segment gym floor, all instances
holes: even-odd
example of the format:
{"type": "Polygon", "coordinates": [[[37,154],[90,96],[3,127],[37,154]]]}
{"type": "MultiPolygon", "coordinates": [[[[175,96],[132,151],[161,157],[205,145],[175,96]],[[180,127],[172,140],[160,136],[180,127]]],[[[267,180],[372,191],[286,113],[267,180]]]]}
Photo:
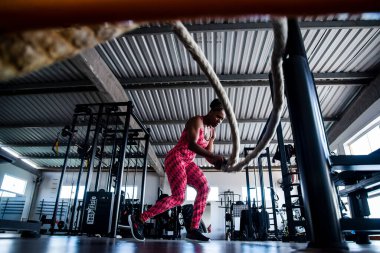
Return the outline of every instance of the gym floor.
{"type": "MultiPolygon", "coordinates": [[[[89,252],[96,253],[100,252],[115,253],[145,253],[150,252],[167,253],[225,253],[246,253],[250,252],[259,253],[274,253],[297,252],[304,252],[306,245],[305,243],[264,242],[225,241],[221,240],[213,241],[205,243],[191,242],[184,240],[147,240],[144,242],[137,242],[131,239],[100,238],[83,236],[48,236],[44,235],[40,238],[26,239],[18,237],[9,237],[5,234],[0,235],[0,248],[2,253],[27,253],[31,252],[46,253],[66,253],[89,252]]],[[[372,241],[371,245],[358,245],[352,242],[347,243],[351,252],[364,252],[369,253],[380,252],[380,241],[372,241]]],[[[309,250],[305,252],[326,252],[319,250],[309,250]]]]}

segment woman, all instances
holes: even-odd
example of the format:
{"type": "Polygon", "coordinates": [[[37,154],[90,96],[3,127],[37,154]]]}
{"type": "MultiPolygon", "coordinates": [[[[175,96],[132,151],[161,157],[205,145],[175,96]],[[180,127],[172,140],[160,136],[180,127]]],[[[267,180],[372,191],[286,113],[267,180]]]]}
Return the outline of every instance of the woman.
{"type": "Polygon", "coordinates": [[[177,144],[167,155],[164,162],[165,168],[172,194],[172,195],[162,199],[149,209],[138,216],[132,215],[129,216],[129,223],[132,228],[132,233],[135,239],[142,241],[145,239],[143,233],[143,225],[146,220],[183,203],[185,199],[186,185],[194,187],[197,192],[197,195],[194,204],[191,229],[187,234],[186,238],[191,240],[206,241],[210,240],[198,230],[200,221],[205,209],[209,188],[207,180],[202,171],[193,161],[197,154],[204,157],[218,169],[224,161],[224,157],[213,154],[213,145],[215,137],[215,127],[219,125],[224,119],[226,115],[221,103],[217,98],[211,102],[210,107],[211,109],[206,116],[196,116],[188,120],[180,138],[177,144]]]}

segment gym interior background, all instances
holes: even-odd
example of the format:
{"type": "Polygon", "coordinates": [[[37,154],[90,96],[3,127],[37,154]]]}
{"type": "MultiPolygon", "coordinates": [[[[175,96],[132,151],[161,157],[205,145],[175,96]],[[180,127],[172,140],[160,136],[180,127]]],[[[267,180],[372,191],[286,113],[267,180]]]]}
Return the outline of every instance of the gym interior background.
{"type": "MultiPolygon", "coordinates": [[[[127,33],[88,49],[77,55],[24,75],[0,82],[0,181],[1,185],[0,220],[4,234],[8,236],[14,231],[29,231],[16,226],[14,230],[6,221],[38,222],[46,236],[78,234],[93,236],[81,223],[84,189],[90,192],[100,189],[114,193],[117,183],[112,145],[104,140],[105,132],[96,133],[96,119],[88,128],[89,117],[78,105],[97,106],[102,103],[132,102],[134,116],[140,128],[150,129],[149,144],[142,144],[142,134],[128,135],[134,144],[126,143],[127,153],[120,187],[123,192],[116,235],[126,238],[131,238],[127,228],[123,228],[123,212],[130,212],[154,204],[161,194],[171,194],[164,172],[163,163],[165,154],[175,145],[188,118],[197,114],[207,114],[209,103],[217,96],[197,64],[172,32],[170,26],[159,22],[146,24],[127,33]],[[54,215],[56,220],[52,231],[51,220],[54,215]],[[101,136],[98,142],[93,142],[97,135],[101,136]],[[84,143],[87,131],[90,139],[84,143]],[[79,112],[75,122],[72,116],[79,112]],[[58,189],[62,190],[57,200],[58,189]]],[[[346,169],[340,168],[330,173],[336,192],[338,217],[364,217],[372,221],[367,228],[342,230],[345,239],[359,244],[376,243],[379,237],[380,197],[378,151],[380,144],[380,14],[374,13],[306,16],[298,19],[306,54],[315,83],[330,155],[367,155],[376,162],[364,164],[371,169],[349,169],[342,177],[337,176],[346,169]],[[364,201],[356,204],[349,200],[350,193],[364,201]]],[[[195,161],[203,169],[211,187],[211,191],[203,220],[205,231],[213,240],[252,241],[305,242],[310,240],[301,189],[291,121],[287,105],[281,117],[281,135],[276,135],[262,155],[241,172],[225,173],[216,170],[204,158],[196,157],[195,161]],[[270,218],[259,218],[253,230],[249,231],[241,211],[252,207],[258,212],[265,211],[270,218]],[[286,157],[281,157],[279,143],[284,147],[286,157]],[[247,188],[247,174],[251,183],[247,188]],[[249,207],[247,194],[251,196],[249,207]]],[[[256,146],[272,109],[269,75],[270,71],[270,56],[273,45],[272,27],[268,16],[242,16],[226,18],[201,18],[183,21],[205,54],[225,88],[236,115],[241,139],[240,158],[244,157],[244,151],[256,146]]],[[[173,240],[181,240],[185,231],[185,213],[176,208],[159,221],[165,224],[157,228],[159,218],[152,220],[147,228],[147,238],[173,240]]],[[[232,148],[231,133],[228,121],[219,125],[215,145],[215,153],[228,157],[232,148]]],[[[113,221],[107,220],[106,228],[98,233],[101,237],[112,237],[113,221]]],[[[112,131],[123,130],[114,115],[109,124],[112,131]]],[[[196,193],[189,187],[184,205],[191,204],[196,193]]],[[[308,135],[309,129],[305,128],[303,134],[308,135]]],[[[346,165],[351,168],[360,164],[346,165]]]]}

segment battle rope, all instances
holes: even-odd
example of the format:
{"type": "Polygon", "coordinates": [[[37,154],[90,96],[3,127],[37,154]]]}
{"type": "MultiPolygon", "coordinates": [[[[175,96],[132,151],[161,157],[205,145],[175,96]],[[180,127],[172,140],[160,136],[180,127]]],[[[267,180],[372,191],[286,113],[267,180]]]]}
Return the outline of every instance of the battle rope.
{"type": "Polygon", "coordinates": [[[75,26],[64,28],[55,28],[0,34],[0,81],[4,81],[35,71],[52,64],[58,61],[63,60],[78,54],[88,48],[93,48],[98,44],[109,40],[139,27],[139,24],[131,22],[119,22],[117,23],[106,23],[88,26],[75,26]]]}
{"type": "Polygon", "coordinates": [[[218,97],[221,101],[224,107],[231,129],[232,138],[233,144],[232,153],[228,161],[228,166],[231,166],[235,164],[239,155],[240,143],[240,138],[239,131],[235,115],[227,95],[216,74],[203,52],[186,28],[180,21],[176,21],[172,23],[174,32],[188,50],[194,59],[199,65],[209,80],[213,87],[218,97]]]}
{"type": "Polygon", "coordinates": [[[233,146],[232,153],[227,164],[221,169],[226,172],[234,172],[239,171],[253,159],[257,157],[268,144],[273,137],[281,116],[283,109],[284,85],[282,67],[282,57],[284,53],[287,39],[287,23],[286,18],[274,18],[272,22],[274,34],[274,45],[271,60],[271,65],[273,81],[273,109],[268,121],[266,130],[261,139],[253,151],[243,160],[238,163],[236,163],[239,154],[240,144],[240,138],[236,118],[228,98],[215,72],[205,56],[203,52],[183,24],[179,21],[172,23],[174,32],[189,51],[194,59],[199,65],[211,83],[218,97],[221,101],[225,109],[227,118],[228,118],[231,129],[233,146]]]}

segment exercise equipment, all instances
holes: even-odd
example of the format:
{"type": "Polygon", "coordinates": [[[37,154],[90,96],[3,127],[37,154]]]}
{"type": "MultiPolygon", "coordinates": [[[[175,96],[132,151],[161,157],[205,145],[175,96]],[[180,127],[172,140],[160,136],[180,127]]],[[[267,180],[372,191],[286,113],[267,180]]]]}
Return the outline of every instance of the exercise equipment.
{"type": "MultiPolygon", "coordinates": [[[[96,230],[101,234],[116,237],[121,209],[120,204],[125,200],[125,195],[122,196],[121,186],[125,167],[125,161],[128,160],[128,170],[129,168],[129,160],[134,159],[135,172],[134,177],[134,183],[135,185],[137,169],[141,167],[142,173],[142,179],[139,206],[139,212],[143,208],[147,167],[147,154],[150,136],[149,129],[145,128],[133,113],[133,106],[131,102],[124,103],[84,104],[76,106],[70,130],[64,130],[69,138],[66,151],[64,163],[62,168],[51,226],[51,230],[53,234],[57,214],[61,188],[64,175],[71,159],[70,154],[70,148],[73,144],[73,138],[76,134],[77,150],[80,161],[78,176],[76,183],[76,190],[74,200],[70,209],[71,213],[71,218],[66,220],[69,224],[68,234],[85,232],[89,234],[96,230]],[[113,199],[112,203],[107,203],[108,208],[112,205],[112,209],[107,209],[113,214],[104,217],[99,226],[94,220],[94,224],[89,224],[89,209],[90,201],[93,197],[94,192],[99,195],[94,196],[101,201],[108,199],[113,199]],[[76,208],[78,201],[78,195],[81,178],[85,168],[87,170],[84,191],[83,203],[87,206],[83,210],[76,208]],[[107,164],[113,165],[107,170],[109,173],[106,182],[106,190],[98,192],[101,177],[102,167],[107,164]],[[132,117],[134,118],[140,128],[138,129],[130,129],[129,124],[132,117]],[[94,172],[95,167],[97,172],[93,189],[91,189],[94,172]],[[80,117],[82,126],[78,126],[79,119],[80,117]],[[110,192],[112,187],[114,193],[110,192]],[[112,153],[109,152],[111,146],[112,153]],[[108,196],[110,193],[113,197],[108,196]],[[108,226],[103,224],[111,224],[108,226]]],[[[99,207],[96,212],[94,209],[92,215],[97,212],[103,213],[105,208],[99,207]]]]}
{"type": "Polygon", "coordinates": [[[303,242],[308,239],[310,233],[308,232],[309,228],[306,222],[305,211],[305,207],[303,202],[301,186],[300,182],[294,178],[299,178],[299,173],[298,168],[292,169],[290,165],[290,158],[296,155],[295,148],[289,144],[284,146],[284,141],[281,121],[276,129],[278,145],[276,152],[273,157],[273,161],[278,160],[280,161],[281,173],[282,177],[281,182],[281,187],[284,193],[285,204],[283,206],[285,209],[286,217],[283,221],[284,225],[282,239],[282,241],[286,242],[290,241],[303,242]],[[300,226],[305,232],[303,233],[298,233],[300,226]],[[299,213],[296,219],[295,212],[299,213]]]}
{"type": "Polygon", "coordinates": [[[354,156],[348,155],[334,156],[330,156],[332,164],[332,177],[339,197],[348,197],[351,217],[342,217],[340,220],[341,227],[347,238],[355,240],[359,244],[370,244],[369,235],[372,234],[380,234],[380,219],[372,218],[366,218],[371,214],[369,209],[368,200],[368,193],[375,190],[380,189],[380,154],[379,156],[380,149],[379,149],[368,155],[358,155],[354,156]],[[345,188],[341,190],[337,190],[339,186],[344,186],[345,188]],[[354,235],[351,234],[354,230],[354,235]]]}
{"type": "MultiPolygon", "coordinates": [[[[192,218],[193,212],[193,204],[186,204],[181,207],[180,218],[181,216],[183,220],[182,224],[181,224],[181,220],[179,223],[185,227],[186,231],[188,232],[190,231],[192,218]]],[[[198,228],[201,233],[206,233],[208,232],[205,224],[202,218],[200,221],[199,228],[198,228]]]]}
{"type": "Polygon", "coordinates": [[[287,39],[287,24],[285,18],[273,18],[272,22],[274,34],[274,46],[271,59],[271,64],[273,83],[273,91],[272,95],[273,109],[267,123],[267,127],[263,133],[256,147],[243,161],[237,162],[240,146],[240,138],[235,115],[233,111],[227,95],[220,82],[215,72],[202,51],[198,45],[182,23],[180,21],[172,22],[173,27],[173,31],[182,42],[209,80],[215,91],[218,97],[221,101],[230,125],[233,144],[231,155],[227,162],[227,166],[222,166],[222,170],[228,172],[239,171],[253,159],[258,156],[263,149],[269,144],[275,133],[275,129],[279,122],[283,107],[284,87],[282,68],[282,59],[287,39]]]}
{"type": "MultiPolygon", "coordinates": [[[[277,205],[278,197],[274,190],[270,157],[269,148],[266,148],[264,152],[257,157],[258,167],[257,165],[258,170],[260,186],[256,183],[256,170],[254,165],[253,169],[254,181],[254,185],[252,188],[250,182],[249,169],[248,165],[245,169],[246,174],[247,196],[247,200],[248,210],[243,222],[247,222],[246,226],[244,229],[244,240],[278,240],[280,236],[277,223],[277,205]],[[264,183],[263,162],[261,162],[264,158],[267,164],[268,176],[270,186],[266,187],[264,183]],[[270,190],[270,200],[271,206],[267,208],[267,203],[265,193],[266,188],[270,190]],[[251,205],[251,190],[254,189],[256,193],[256,197],[254,201],[251,205]],[[257,194],[260,189],[260,195],[257,194]],[[273,226],[273,230],[269,229],[273,226]]],[[[243,153],[248,154],[249,151],[255,148],[245,148],[243,153]]]]}
{"type": "Polygon", "coordinates": [[[317,93],[312,74],[309,67],[301,34],[297,21],[294,19],[288,19],[288,37],[286,51],[286,57],[283,65],[284,69],[285,85],[289,114],[291,121],[293,137],[294,141],[302,191],[305,207],[305,217],[308,224],[311,224],[310,229],[310,241],[307,248],[317,248],[323,251],[326,249],[340,251],[349,249],[343,239],[337,214],[339,212],[335,203],[336,195],[331,183],[330,175],[329,152],[317,93]],[[319,209],[323,206],[323,212],[319,209]],[[304,133],[306,128],[307,134],[304,133]]]}
{"type": "Polygon", "coordinates": [[[0,230],[9,231],[18,231],[21,235],[22,238],[38,238],[40,237],[40,233],[41,223],[38,221],[30,220],[26,221],[6,220],[0,219],[0,230]]]}
{"type": "Polygon", "coordinates": [[[13,198],[5,197],[1,197],[2,194],[0,194],[0,219],[7,220],[21,220],[21,219],[25,204],[25,197],[11,197],[13,198]]]}
{"type": "Polygon", "coordinates": [[[87,192],[86,201],[84,205],[84,217],[83,221],[82,232],[87,234],[91,236],[97,234],[104,236],[108,235],[111,231],[111,226],[113,209],[114,205],[114,194],[110,192],[106,192],[103,190],[95,192],[87,192]]]}
{"type": "Polygon", "coordinates": [[[83,26],[61,27],[53,29],[44,29],[32,31],[24,31],[17,33],[2,34],[2,38],[0,41],[0,61],[1,65],[0,72],[0,80],[6,80],[38,70],[55,62],[75,56],[85,49],[91,48],[100,43],[104,42],[136,28],[138,25],[132,22],[121,22],[117,24],[106,23],[89,26],[83,26]],[[49,41],[43,40],[40,38],[46,38],[50,38],[49,41]],[[14,48],[15,43],[19,49],[14,48]],[[29,48],[29,52],[24,51],[29,48]]]}
{"type": "Polygon", "coordinates": [[[241,203],[240,197],[242,197],[238,194],[235,194],[232,190],[227,190],[220,194],[219,193],[220,200],[220,204],[219,208],[224,208],[225,214],[225,240],[235,240],[239,238],[239,234],[235,230],[235,223],[234,218],[236,217],[240,217],[240,212],[234,212],[234,206],[237,202],[241,203]]]}
{"type": "Polygon", "coordinates": [[[1,214],[0,223],[0,232],[9,231],[16,231],[21,234],[21,238],[39,238],[40,234],[41,222],[33,220],[24,221],[20,221],[21,217],[24,207],[25,203],[25,197],[4,198],[1,193],[0,198],[0,216],[1,214]]]}

